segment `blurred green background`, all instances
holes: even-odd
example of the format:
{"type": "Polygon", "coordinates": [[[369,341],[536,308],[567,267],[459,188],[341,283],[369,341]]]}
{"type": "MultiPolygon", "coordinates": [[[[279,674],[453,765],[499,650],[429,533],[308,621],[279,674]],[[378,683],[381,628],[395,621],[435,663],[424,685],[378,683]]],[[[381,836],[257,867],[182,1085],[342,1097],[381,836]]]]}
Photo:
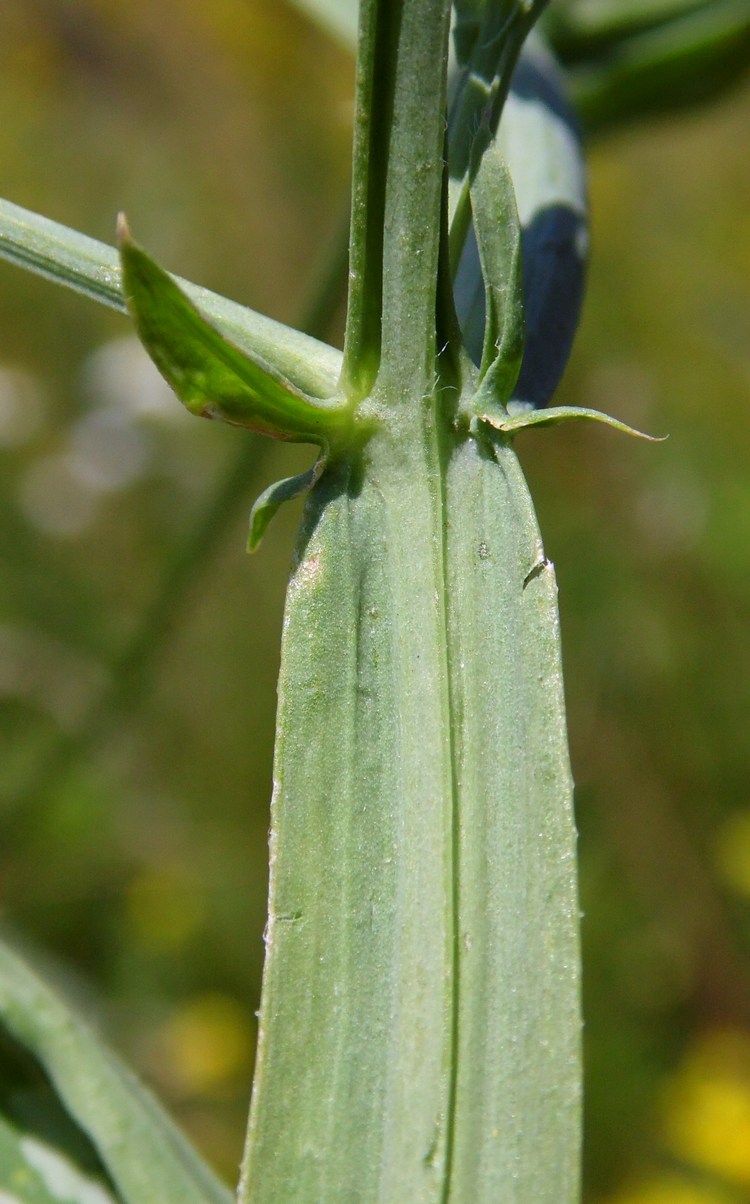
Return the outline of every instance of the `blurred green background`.
{"type": "MultiPolygon", "coordinates": [[[[739,1204],[750,1199],[750,261],[750,88],[697,109],[621,129],[591,145],[592,268],[581,334],[558,400],[603,409],[670,440],[650,446],[582,426],[526,433],[517,441],[558,575],[581,850],[587,1066],[586,1199],[597,1204],[739,1204]]],[[[255,557],[244,554],[247,513],[261,487],[310,457],[185,415],[139,350],[125,319],[0,263],[0,917],[7,930],[43,956],[226,1176],[235,1179],[248,1098],[261,970],[275,685],[284,588],[298,512],[281,513],[255,557]]],[[[286,321],[300,324],[337,248],[346,207],[353,65],[350,56],[279,0],[132,0],[4,0],[0,10],[0,195],[111,242],[117,209],[126,209],[136,236],[172,270],[286,321]]]]}

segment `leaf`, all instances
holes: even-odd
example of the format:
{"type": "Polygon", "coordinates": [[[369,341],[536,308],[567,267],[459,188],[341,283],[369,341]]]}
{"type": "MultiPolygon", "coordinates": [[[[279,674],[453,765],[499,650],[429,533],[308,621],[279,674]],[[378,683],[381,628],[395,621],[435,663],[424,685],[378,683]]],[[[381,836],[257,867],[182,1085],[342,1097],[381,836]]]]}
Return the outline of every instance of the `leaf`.
{"type": "Polygon", "coordinates": [[[284,502],[300,497],[311,489],[322,473],[326,462],[325,457],[320,457],[311,469],[302,474],[281,480],[268,488],[258,498],[252,508],[250,516],[250,526],[248,540],[248,551],[252,552],[256,550],[271,520],[284,502]]]}
{"type": "MultiPolygon", "coordinates": [[[[584,163],[577,124],[566,101],[563,75],[539,39],[532,34],[523,46],[497,132],[492,154],[503,158],[512,181],[521,229],[524,334],[523,359],[512,397],[542,406],[550,402],[568,358],[579,315],[584,284],[587,213],[584,163]]],[[[485,325],[485,297],[475,231],[471,228],[459,257],[454,286],[456,305],[467,350],[477,367],[481,364],[485,325]]]]}
{"type": "Polygon", "coordinates": [[[120,1204],[119,1199],[107,1189],[102,1181],[88,1174],[61,1148],[9,1122],[0,1114],[0,1203],[5,1204],[120,1204]]]}
{"type": "MultiPolygon", "coordinates": [[[[69,288],[123,313],[127,312],[122,293],[120,259],[114,248],[4,200],[0,200],[0,257],[69,288]]],[[[222,334],[247,353],[256,354],[275,368],[299,389],[316,397],[329,397],[336,391],[341,364],[341,353],[328,345],[203,288],[177,278],[178,284],[201,309],[222,334]]]]}
{"type": "Polygon", "coordinates": [[[568,70],[572,97],[588,131],[601,134],[621,122],[637,120],[710,100],[747,75],[750,64],[750,9],[746,0],[642,0],[626,3],[620,0],[598,5],[574,0],[565,6],[552,5],[544,28],[568,70]]]}
{"type": "Polygon", "coordinates": [[[495,429],[507,433],[513,433],[531,426],[550,426],[572,420],[594,421],[610,426],[623,433],[654,442],[664,441],[668,436],[652,436],[600,411],[583,407],[561,406],[540,410],[528,408],[517,413],[499,417],[492,413],[480,413],[479,417],[495,429]]]}
{"type": "Polygon", "coordinates": [[[470,190],[474,224],[485,289],[485,330],[481,365],[478,404],[493,402],[504,407],[510,399],[520,368],[523,353],[524,333],[520,225],[510,173],[489,131],[477,136],[476,164],[470,190]]]}
{"type": "Polygon", "coordinates": [[[686,17],[691,17],[697,12],[721,9],[722,0],[637,0],[575,0],[565,0],[554,6],[544,22],[545,27],[558,32],[558,37],[564,36],[566,44],[573,43],[579,56],[587,45],[595,44],[609,46],[625,37],[657,29],[686,17]]]}
{"type": "MultiPolygon", "coordinates": [[[[154,1098],[97,1039],[91,1031],[7,944],[0,942],[0,1023],[19,1045],[32,1054],[49,1077],[63,1105],[90,1140],[125,1204],[230,1204],[231,1195],[173,1125],[154,1098]]],[[[75,1204],[90,1204],[82,1199],[75,1204]]]]}
{"type": "Polygon", "coordinates": [[[528,34],[548,0],[463,0],[458,6],[455,47],[459,70],[452,81],[448,136],[449,196],[448,208],[451,246],[451,260],[455,272],[467,235],[470,221],[469,188],[476,136],[483,125],[495,134],[510,84],[515,64],[528,34]]]}
{"type": "Polygon", "coordinates": [[[465,440],[450,462],[446,481],[448,653],[452,682],[455,781],[457,986],[455,1120],[449,1200],[480,1204],[572,1204],[579,1199],[580,1086],[579,913],[577,897],[573,792],[566,733],[555,572],[545,556],[531,499],[515,452],[480,438],[465,440]]]}
{"type": "Polygon", "coordinates": [[[282,439],[328,445],[351,439],[351,407],[345,402],[316,400],[300,391],[260,357],[242,352],[214,329],[172,279],[131,239],[126,223],[121,216],[118,231],[126,303],[134,319],[139,337],[164,377],[191,412],[282,439]]]}

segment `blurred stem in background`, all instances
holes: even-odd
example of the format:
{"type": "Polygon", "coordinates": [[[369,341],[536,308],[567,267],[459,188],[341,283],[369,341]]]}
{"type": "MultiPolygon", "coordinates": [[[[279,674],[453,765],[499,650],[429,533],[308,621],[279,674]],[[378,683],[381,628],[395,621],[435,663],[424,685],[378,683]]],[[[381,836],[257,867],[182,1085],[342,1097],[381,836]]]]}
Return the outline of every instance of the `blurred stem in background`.
{"type": "Polygon", "coordinates": [[[746,73],[750,59],[750,7],[745,0],[560,0],[549,7],[544,19],[544,30],[569,75],[572,98],[588,133],[600,135],[612,127],[710,100],[738,81],[746,73]]]}

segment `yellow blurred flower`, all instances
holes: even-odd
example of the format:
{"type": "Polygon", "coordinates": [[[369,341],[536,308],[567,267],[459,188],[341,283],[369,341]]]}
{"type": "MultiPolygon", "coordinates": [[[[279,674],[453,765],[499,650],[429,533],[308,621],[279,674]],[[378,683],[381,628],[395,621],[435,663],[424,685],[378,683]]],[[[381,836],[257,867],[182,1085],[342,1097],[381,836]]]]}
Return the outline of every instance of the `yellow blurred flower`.
{"type": "Polygon", "coordinates": [[[694,1184],[682,1176],[671,1174],[664,1174],[631,1186],[607,1200],[606,1204],[729,1204],[727,1195],[719,1189],[694,1184]]]}
{"type": "Polygon", "coordinates": [[[727,818],[720,827],[716,835],[714,847],[714,860],[719,876],[723,883],[738,893],[746,896],[750,895],[750,809],[737,810],[727,818]]]}
{"type": "Polygon", "coordinates": [[[246,1009],[232,996],[215,992],[192,997],[172,1013],[160,1033],[158,1043],[160,1054],[168,1064],[160,1069],[166,1072],[174,1088],[184,1094],[221,1096],[227,1090],[231,1091],[240,1076],[246,1077],[249,1086],[254,1044],[254,1030],[246,1009]]]}
{"type": "Polygon", "coordinates": [[[730,1183],[750,1190],[750,1034],[726,1031],[707,1035],[693,1044],[680,1069],[670,1082],[665,1095],[664,1134],[666,1143],[674,1154],[697,1167],[720,1176],[730,1183]]]}

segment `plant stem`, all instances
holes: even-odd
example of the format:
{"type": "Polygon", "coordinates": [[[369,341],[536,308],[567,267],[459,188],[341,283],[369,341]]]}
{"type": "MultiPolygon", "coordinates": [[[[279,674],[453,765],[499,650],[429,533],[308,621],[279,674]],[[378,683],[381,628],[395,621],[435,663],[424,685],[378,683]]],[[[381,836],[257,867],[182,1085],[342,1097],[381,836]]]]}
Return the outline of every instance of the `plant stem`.
{"type": "Polygon", "coordinates": [[[365,0],[362,9],[353,214],[351,295],[343,383],[379,427],[365,447],[331,463],[309,497],[287,599],[281,665],[272,823],[269,916],[257,1066],[240,1197],[246,1204],[419,1201],[425,1204],[573,1204],[578,1193],[580,1063],[575,842],[560,670],[554,572],[544,556],[526,485],[507,438],[479,424],[456,423],[456,413],[469,413],[474,374],[463,384],[461,360],[439,356],[435,328],[445,102],[446,3],[439,0],[365,0]]]}

